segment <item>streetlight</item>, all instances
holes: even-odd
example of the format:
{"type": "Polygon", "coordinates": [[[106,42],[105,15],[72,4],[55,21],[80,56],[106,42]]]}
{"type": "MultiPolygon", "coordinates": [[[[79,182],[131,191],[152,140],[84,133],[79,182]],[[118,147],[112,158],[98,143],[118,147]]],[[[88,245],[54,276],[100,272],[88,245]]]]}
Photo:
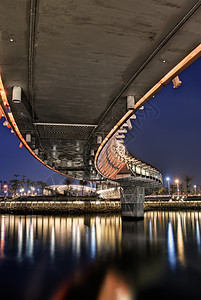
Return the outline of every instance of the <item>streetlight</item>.
{"type": "Polygon", "coordinates": [[[194,185],[195,194],[196,196],[196,187],[198,186],[194,185]]]}
{"type": "Polygon", "coordinates": [[[177,179],[176,178],[175,182],[177,185],[177,191],[179,197],[179,180],[177,179]]]}
{"type": "Polygon", "coordinates": [[[168,177],[166,177],[168,189],[168,195],[170,195],[170,178],[168,177]]]}

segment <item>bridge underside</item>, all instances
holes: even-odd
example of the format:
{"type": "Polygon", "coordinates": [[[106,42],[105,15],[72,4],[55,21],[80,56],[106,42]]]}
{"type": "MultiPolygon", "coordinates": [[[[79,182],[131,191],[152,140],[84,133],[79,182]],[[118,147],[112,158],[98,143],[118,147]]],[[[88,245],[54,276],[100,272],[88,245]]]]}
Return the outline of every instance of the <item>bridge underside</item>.
{"type": "Polygon", "coordinates": [[[1,22],[0,33],[0,71],[11,109],[19,129],[24,139],[29,132],[32,138],[28,145],[45,164],[65,174],[85,179],[96,178],[96,172],[90,150],[99,148],[96,141],[97,135],[105,136],[126,112],[126,96],[131,94],[135,96],[136,102],[155,84],[182,59],[200,43],[200,1],[179,0],[175,1],[93,1],[83,0],[71,1],[39,0],[27,0],[19,1],[7,0],[2,3],[0,13],[1,22]],[[12,88],[16,85],[22,87],[23,92],[21,104],[12,103],[12,88]]]}
{"type": "Polygon", "coordinates": [[[127,0],[123,1],[57,0],[26,0],[18,1],[8,0],[1,3],[0,52],[0,116],[4,115],[23,145],[41,162],[48,167],[62,174],[82,179],[100,179],[100,176],[119,181],[122,188],[121,200],[123,217],[143,218],[144,188],[148,186],[161,186],[163,177],[156,168],[127,152],[123,140],[135,116],[134,113],[165,85],[175,77],[169,73],[179,62],[184,61],[179,69],[173,72],[175,76],[200,56],[201,24],[201,1],[187,0],[151,1],[127,0]],[[17,103],[12,101],[12,93],[14,85],[22,88],[21,102],[17,103]],[[127,96],[133,96],[135,104],[127,111],[127,96]]]}

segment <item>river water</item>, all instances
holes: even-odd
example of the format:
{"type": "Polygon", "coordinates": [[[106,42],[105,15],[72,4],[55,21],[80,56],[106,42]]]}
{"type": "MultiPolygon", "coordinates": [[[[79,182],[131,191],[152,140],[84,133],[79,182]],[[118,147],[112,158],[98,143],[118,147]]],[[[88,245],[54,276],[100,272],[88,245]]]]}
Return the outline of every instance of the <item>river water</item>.
{"type": "Polygon", "coordinates": [[[133,222],[122,222],[121,217],[117,215],[109,216],[88,216],[72,217],[0,215],[0,299],[87,299],[110,300],[115,299],[122,300],[155,298],[156,299],[201,299],[201,213],[195,212],[147,212],[143,221],[133,222]]]}

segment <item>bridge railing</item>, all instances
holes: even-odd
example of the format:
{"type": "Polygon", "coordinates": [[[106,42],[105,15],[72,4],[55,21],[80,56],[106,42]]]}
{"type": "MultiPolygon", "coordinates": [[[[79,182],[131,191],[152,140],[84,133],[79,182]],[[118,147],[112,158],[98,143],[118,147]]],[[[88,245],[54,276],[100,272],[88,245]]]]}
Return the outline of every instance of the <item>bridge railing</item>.
{"type": "Polygon", "coordinates": [[[137,158],[129,153],[126,149],[122,142],[116,139],[115,134],[107,143],[102,150],[99,155],[97,162],[98,171],[104,176],[114,180],[123,177],[138,176],[162,183],[162,176],[160,172],[155,168],[149,164],[137,158]],[[124,172],[120,173],[123,168],[124,172]]]}

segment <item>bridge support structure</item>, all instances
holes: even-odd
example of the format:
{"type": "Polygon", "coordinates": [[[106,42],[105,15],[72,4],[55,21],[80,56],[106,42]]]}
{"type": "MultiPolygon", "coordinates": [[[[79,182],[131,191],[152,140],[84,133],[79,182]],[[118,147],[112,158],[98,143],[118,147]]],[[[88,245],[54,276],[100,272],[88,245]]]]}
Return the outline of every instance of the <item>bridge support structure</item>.
{"type": "Polygon", "coordinates": [[[161,183],[152,182],[143,178],[133,177],[128,177],[130,178],[126,178],[118,180],[120,184],[121,188],[120,198],[122,210],[122,219],[129,220],[140,220],[144,218],[144,211],[145,191],[145,187],[155,186],[160,187],[161,183]]]}
{"type": "Polygon", "coordinates": [[[136,181],[126,180],[122,180],[121,183],[121,191],[120,198],[122,210],[122,218],[125,219],[135,220],[139,220],[144,218],[144,208],[145,192],[145,187],[136,181]]]}

